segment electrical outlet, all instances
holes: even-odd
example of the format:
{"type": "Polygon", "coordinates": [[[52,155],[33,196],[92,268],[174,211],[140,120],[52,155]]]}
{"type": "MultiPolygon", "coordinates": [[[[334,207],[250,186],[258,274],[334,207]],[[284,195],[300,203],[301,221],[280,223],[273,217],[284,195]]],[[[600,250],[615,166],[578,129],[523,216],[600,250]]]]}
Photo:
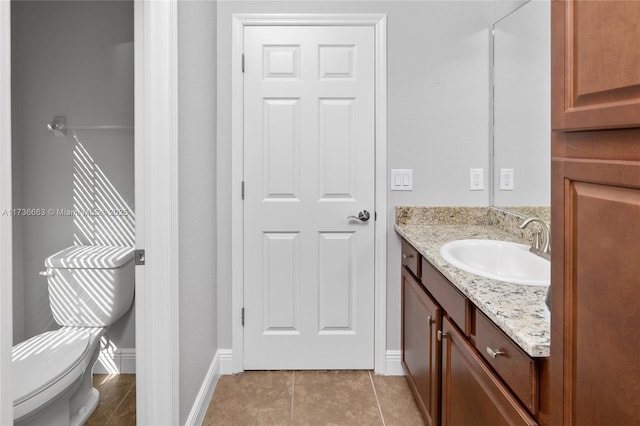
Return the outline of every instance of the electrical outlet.
{"type": "Polygon", "coordinates": [[[500,169],[499,182],[499,189],[502,190],[509,191],[514,190],[514,169],[500,169]]]}
{"type": "Polygon", "coordinates": [[[470,169],[469,174],[469,189],[472,191],[479,191],[484,190],[484,169],[470,169]]]}

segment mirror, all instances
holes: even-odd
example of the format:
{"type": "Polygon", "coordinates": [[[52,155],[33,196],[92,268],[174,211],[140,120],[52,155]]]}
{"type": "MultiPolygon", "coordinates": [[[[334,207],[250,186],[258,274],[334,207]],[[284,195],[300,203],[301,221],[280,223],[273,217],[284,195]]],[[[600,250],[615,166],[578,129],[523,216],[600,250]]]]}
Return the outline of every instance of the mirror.
{"type": "MultiPolygon", "coordinates": [[[[520,210],[525,206],[548,207],[550,203],[550,2],[545,0],[533,0],[526,2],[514,2],[512,9],[496,19],[493,28],[493,156],[492,161],[493,183],[492,205],[511,210],[520,210]],[[509,170],[513,172],[510,179],[509,170]]],[[[539,212],[545,209],[534,209],[539,212]]]]}

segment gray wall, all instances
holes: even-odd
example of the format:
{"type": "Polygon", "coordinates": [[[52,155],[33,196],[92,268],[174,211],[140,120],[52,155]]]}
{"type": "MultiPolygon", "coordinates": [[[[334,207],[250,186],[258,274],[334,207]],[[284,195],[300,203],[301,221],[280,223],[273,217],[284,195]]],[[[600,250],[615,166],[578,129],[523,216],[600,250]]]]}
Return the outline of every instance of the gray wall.
{"type": "Polygon", "coordinates": [[[414,192],[388,192],[388,262],[387,349],[400,349],[400,242],[393,229],[395,205],[444,205],[483,206],[489,203],[488,191],[469,192],[469,168],[484,168],[488,178],[489,131],[489,53],[492,4],[488,1],[400,1],[278,2],[220,1],[218,11],[218,169],[218,278],[219,348],[232,347],[231,323],[231,210],[228,202],[231,198],[231,24],[233,13],[387,13],[388,20],[388,168],[414,168],[414,192]]]}
{"type": "Polygon", "coordinates": [[[216,238],[216,64],[216,3],[212,1],[181,1],[178,8],[179,96],[179,161],[180,303],[180,423],[184,424],[218,347],[217,337],[216,238]]]}
{"type": "MultiPolygon", "coordinates": [[[[56,138],[44,126],[57,115],[66,115],[69,124],[90,125],[129,125],[133,123],[133,3],[129,1],[94,1],[90,2],[64,1],[13,1],[12,5],[13,85],[14,206],[24,208],[73,209],[74,147],[76,143],[70,134],[65,138],[56,138]]],[[[51,316],[45,279],[39,276],[45,257],[73,244],[75,229],[72,216],[48,215],[44,217],[26,217],[16,221],[15,233],[14,308],[14,343],[50,329],[58,328],[51,316]]],[[[77,131],[78,138],[126,203],[133,209],[133,131],[77,131]]],[[[109,336],[117,348],[135,348],[133,316],[131,311],[109,330],[109,336]]]]}

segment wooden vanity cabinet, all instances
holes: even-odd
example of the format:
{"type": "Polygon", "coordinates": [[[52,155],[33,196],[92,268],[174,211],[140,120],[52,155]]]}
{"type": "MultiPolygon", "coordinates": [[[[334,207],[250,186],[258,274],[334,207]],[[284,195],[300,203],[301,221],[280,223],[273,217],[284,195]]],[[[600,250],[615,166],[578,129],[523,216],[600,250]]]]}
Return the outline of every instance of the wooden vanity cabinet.
{"type": "Polygon", "coordinates": [[[430,297],[407,267],[402,267],[402,366],[419,408],[428,426],[438,425],[440,401],[439,397],[440,347],[437,338],[437,332],[440,328],[441,320],[441,309],[430,297]]]}
{"type": "Polygon", "coordinates": [[[522,406],[496,374],[490,369],[480,356],[465,338],[445,316],[443,320],[442,335],[442,409],[441,426],[500,426],[539,425],[522,406]]]}
{"type": "Polygon", "coordinates": [[[532,359],[486,317],[429,262],[425,259],[407,242],[402,240],[402,364],[410,387],[427,424],[447,426],[547,425],[539,420],[547,417],[547,404],[540,410],[540,376],[547,373],[547,363],[542,372],[538,360],[532,359]],[[422,274],[419,279],[414,270],[422,274]]]}
{"type": "Polygon", "coordinates": [[[552,203],[551,368],[551,424],[560,426],[640,424],[640,369],[638,361],[640,350],[640,306],[637,302],[640,285],[640,129],[640,1],[583,1],[552,1],[552,203]]]}

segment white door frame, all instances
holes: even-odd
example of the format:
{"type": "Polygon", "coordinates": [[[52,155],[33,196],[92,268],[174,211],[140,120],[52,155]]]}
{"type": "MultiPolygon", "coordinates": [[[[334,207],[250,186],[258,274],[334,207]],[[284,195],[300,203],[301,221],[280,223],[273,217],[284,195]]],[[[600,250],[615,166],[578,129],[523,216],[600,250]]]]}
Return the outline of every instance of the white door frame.
{"type": "MultiPolygon", "coordinates": [[[[136,359],[137,381],[137,424],[171,425],[179,423],[178,265],[178,185],[177,148],[178,144],[177,77],[177,0],[135,0],[134,5],[135,39],[135,115],[136,247],[147,249],[147,266],[136,268],[136,359]]],[[[0,424],[13,424],[13,398],[11,384],[12,311],[12,285],[12,257],[11,220],[0,217],[0,325],[0,424]]],[[[11,81],[10,74],[11,60],[10,1],[0,0],[0,209],[11,209],[11,81]]]]}
{"type": "Polygon", "coordinates": [[[373,26],[375,41],[375,177],[375,210],[377,217],[375,223],[375,321],[374,366],[376,373],[385,375],[386,334],[386,255],[387,209],[386,189],[387,185],[387,146],[386,37],[386,14],[234,14],[232,27],[232,204],[232,373],[243,371],[244,353],[243,329],[241,322],[241,312],[244,300],[243,291],[243,243],[243,202],[241,198],[242,183],[244,174],[243,103],[244,95],[241,65],[244,42],[244,27],[249,26],[373,26]]]}
{"type": "Polygon", "coordinates": [[[136,345],[137,423],[143,425],[173,425],[179,423],[179,346],[178,171],[178,0],[136,0],[134,4],[135,40],[135,149],[136,247],[146,249],[146,266],[136,267],[136,345]]]}
{"type": "MultiPolygon", "coordinates": [[[[7,285],[12,283],[12,222],[11,217],[0,217],[0,378],[0,424],[4,425],[13,424],[13,405],[11,363],[12,329],[12,285],[7,285]]],[[[11,24],[10,1],[6,0],[0,0],[0,209],[12,209],[11,132],[11,24]]]]}

